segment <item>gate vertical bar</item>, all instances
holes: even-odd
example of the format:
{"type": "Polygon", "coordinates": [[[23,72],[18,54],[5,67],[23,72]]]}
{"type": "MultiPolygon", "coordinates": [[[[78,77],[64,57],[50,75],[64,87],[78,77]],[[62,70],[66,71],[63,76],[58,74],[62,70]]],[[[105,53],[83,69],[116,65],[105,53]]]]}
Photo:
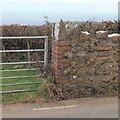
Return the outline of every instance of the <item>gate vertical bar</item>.
{"type": "Polygon", "coordinates": [[[48,70],[48,37],[45,38],[44,47],[45,51],[44,52],[44,72],[45,78],[48,70]]]}
{"type": "MultiPolygon", "coordinates": [[[[29,40],[27,40],[27,50],[29,50],[30,50],[30,47],[29,40]]],[[[30,52],[28,51],[28,60],[30,63],[30,52]]],[[[29,68],[31,65],[32,64],[29,64],[29,68]]]]}

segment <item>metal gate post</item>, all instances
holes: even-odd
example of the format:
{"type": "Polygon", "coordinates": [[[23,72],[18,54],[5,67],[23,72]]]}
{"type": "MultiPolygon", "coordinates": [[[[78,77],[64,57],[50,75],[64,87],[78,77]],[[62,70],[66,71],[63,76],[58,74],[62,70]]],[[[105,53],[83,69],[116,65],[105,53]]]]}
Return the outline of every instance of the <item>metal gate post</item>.
{"type": "Polygon", "coordinates": [[[44,52],[44,72],[45,78],[47,76],[48,68],[48,37],[45,38],[44,47],[45,51],[44,52]]]}

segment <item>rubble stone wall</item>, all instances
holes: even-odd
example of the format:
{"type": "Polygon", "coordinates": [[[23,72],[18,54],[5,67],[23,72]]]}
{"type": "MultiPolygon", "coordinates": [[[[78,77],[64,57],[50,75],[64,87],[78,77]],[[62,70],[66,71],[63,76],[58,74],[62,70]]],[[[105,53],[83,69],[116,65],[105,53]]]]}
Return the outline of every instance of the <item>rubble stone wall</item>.
{"type": "Polygon", "coordinates": [[[86,35],[86,34],[81,32],[76,29],[75,29],[66,37],[69,39],[65,40],[55,41],[53,46],[54,50],[53,56],[54,56],[53,62],[55,81],[56,85],[62,89],[63,93],[66,98],[95,96],[110,95],[117,95],[118,91],[118,41],[120,37],[110,37],[105,33],[99,33],[86,35]]]}

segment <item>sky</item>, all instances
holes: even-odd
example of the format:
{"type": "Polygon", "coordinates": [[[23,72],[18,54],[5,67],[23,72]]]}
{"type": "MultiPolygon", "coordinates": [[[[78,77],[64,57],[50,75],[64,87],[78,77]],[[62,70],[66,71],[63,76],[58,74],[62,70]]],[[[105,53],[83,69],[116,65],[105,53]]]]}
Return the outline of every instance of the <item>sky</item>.
{"type": "Polygon", "coordinates": [[[120,0],[0,0],[1,5],[0,8],[1,8],[0,17],[2,17],[2,23],[5,24],[41,24],[45,21],[44,20],[43,16],[46,15],[48,16],[50,21],[52,22],[62,18],[65,20],[73,20],[80,21],[85,20],[91,18],[91,19],[95,18],[99,21],[105,19],[117,19],[118,11],[118,1],[120,0]]]}

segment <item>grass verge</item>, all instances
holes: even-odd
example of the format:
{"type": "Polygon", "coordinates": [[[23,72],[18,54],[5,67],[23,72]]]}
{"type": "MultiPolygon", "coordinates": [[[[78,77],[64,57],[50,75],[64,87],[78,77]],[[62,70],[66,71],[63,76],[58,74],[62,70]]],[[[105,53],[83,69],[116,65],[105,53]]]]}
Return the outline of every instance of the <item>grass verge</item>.
{"type": "MultiPolygon", "coordinates": [[[[24,78],[10,79],[6,79],[2,80],[2,84],[13,84],[18,83],[33,82],[41,82],[41,84],[24,85],[16,86],[8,86],[2,87],[2,91],[7,91],[18,90],[29,89],[40,88],[43,84],[43,83],[45,80],[45,78],[41,78],[37,77],[39,78],[24,78]]],[[[39,91],[33,91],[35,92],[31,92],[17,93],[3,94],[2,97],[2,103],[4,104],[11,103],[15,103],[17,102],[29,100],[36,99],[41,96],[39,96],[39,91]]],[[[2,77],[7,77],[22,76],[30,76],[39,75],[41,74],[40,71],[18,71],[16,72],[2,72],[2,77]]],[[[24,69],[28,68],[28,66],[18,65],[20,66],[16,65],[5,65],[1,68],[4,70],[9,70],[20,69],[24,69]]]]}

